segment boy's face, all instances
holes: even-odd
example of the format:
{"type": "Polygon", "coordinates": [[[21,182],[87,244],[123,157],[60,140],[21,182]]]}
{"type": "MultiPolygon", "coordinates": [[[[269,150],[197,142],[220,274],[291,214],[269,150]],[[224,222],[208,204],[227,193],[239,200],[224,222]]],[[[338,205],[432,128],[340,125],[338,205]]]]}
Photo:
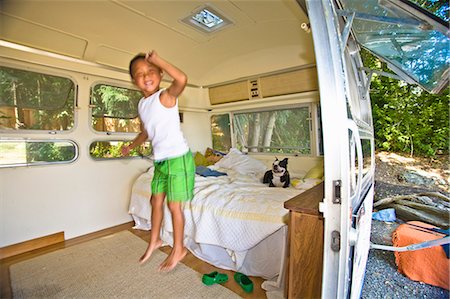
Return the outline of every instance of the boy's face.
{"type": "Polygon", "coordinates": [[[162,76],[161,71],[159,68],[143,59],[138,59],[140,60],[135,61],[132,67],[133,77],[133,82],[141,91],[146,98],[159,90],[162,76]]]}

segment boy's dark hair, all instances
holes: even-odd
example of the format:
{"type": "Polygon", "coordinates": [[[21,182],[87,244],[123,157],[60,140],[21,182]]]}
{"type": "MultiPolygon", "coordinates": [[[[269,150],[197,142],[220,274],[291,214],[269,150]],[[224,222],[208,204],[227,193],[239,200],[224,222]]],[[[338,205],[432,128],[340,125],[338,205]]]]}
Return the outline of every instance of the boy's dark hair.
{"type": "Polygon", "coordinates": [[[138,54],[130,61],[129,66],[129,72],[132,79],[134,79],[133,76],[132,69],[133,65],[136,61],[141,59],[145,60],[146,56],[146,54],[144,53],[140,53],[138,54]]]}

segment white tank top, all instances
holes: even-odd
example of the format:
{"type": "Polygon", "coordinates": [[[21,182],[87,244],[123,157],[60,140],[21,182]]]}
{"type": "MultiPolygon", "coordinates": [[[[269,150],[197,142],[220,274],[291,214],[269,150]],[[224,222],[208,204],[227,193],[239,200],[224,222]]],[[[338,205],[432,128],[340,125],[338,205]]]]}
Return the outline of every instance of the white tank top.
{"type": "Polygon", "coordinates": [[[174,107],[168,108],[164,107],[160,101],[160,94],[165,89],[162,89],[146,98],[142,98],[139,102],[138,107],[139,116],[148,134],[148,137],[152,144],[154,160],[159,161],[181,156],[185,154],[190,150],[181,130],[178,106],[178,98],[174,107]]]}

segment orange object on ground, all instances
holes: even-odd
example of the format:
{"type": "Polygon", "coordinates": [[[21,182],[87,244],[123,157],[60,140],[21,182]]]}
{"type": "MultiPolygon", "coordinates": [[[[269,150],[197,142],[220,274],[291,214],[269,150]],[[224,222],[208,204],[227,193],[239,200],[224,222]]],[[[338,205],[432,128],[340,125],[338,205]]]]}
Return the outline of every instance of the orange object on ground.
{"type": "MultiPolygon", "coordinates": [[[[449,278],[450,261],[447,257],[442,246],[434,246],[434,247],[412,251],[400,252],[394,252],[396,263],[398,267],[398,271],[413,280],[422,282],[449,290],[449,278]]],[[[437,227],[418,221],[411,221],[404,224],[400,225],[393,234],[393,243],[395,247],[402,247],[427,241],[443,238],[446,235],[439,233],[425,230],[417,227],[418,226],[426,228],[435,228],[437,227]]]]}

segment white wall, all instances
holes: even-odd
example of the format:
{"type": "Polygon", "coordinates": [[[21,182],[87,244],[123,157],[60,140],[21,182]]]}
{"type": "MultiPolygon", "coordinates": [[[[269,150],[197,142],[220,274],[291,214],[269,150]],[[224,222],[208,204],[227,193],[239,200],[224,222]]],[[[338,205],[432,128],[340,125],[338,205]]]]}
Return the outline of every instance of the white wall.
{"type": "Polygon", "coordinates": [[[279,154],[248,154],[253,158],[257,159],[263,162],[269,170],[271,168],[276,156],[280,160],[285,159],[283,158],[288,158],[288,169],[290,173],[291,177],[302,178],[309,170],[323,161],[323,157],[298,156],[287,155],[279,154]]]}
{"type": "Polygon", "coordinates": [[[179,100],[179,109],[183,114],[183,123],[181,124],[181,128],[193,153],[197,151],[204,152],[205,149],[212,146],[212,139],[210,127],[210,114],[207,107],[209,106],[208,89],[196,88],[189,88],[189,87],[184,90],[182,95],[179,100]]]}

